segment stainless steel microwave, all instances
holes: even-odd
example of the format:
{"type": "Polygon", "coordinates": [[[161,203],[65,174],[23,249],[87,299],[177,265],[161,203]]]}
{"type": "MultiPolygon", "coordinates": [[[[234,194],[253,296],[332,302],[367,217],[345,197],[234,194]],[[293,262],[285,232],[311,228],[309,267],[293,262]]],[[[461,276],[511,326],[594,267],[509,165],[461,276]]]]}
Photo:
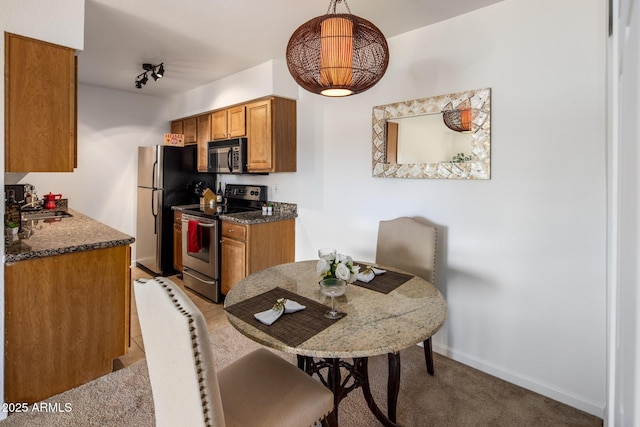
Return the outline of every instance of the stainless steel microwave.
{"type": "Polygon", "coordinates": [[[239,174],[247,172],[247,138],[235,138],[235,139],[212,141],[208,142],[208,172],[216,173],[239,174]]]}

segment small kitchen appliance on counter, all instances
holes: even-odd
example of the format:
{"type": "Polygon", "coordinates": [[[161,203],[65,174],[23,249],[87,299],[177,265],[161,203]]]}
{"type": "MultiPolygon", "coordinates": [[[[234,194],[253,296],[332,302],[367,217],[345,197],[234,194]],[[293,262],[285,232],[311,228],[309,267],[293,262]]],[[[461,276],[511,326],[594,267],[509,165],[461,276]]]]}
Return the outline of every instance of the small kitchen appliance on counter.
{"type": "Polygon", "coordinates": [[[62,199],[62,195],[60,194],[55,194],[49,193],[43,196],[45,200],[44,209],[53,210],[51,209],[56,209],[57,205],[56,202],[62,199]]]}
{"type": "Polygon", "coordinates": [[[35,193],[35,189],[33,185],[29,184],[9,184],[5,186],[5,200],[9,200],[12,196],[16,203],[22,204],[23,203],[30,203],[26,198],[32,197],[35,193]]]}
{"type": "Polygon", "coordinates": [[[196,208],[182,210],[182,245],[183,279],[185,286],[216,303],[222,302],[220,256],[221,226],[220,215],[261,210],[263,203],[267,201],[267,186],[227,184],[224,193],[225,204],[216,206],[212,208],[205,207],[200,209],[196,208]]]}

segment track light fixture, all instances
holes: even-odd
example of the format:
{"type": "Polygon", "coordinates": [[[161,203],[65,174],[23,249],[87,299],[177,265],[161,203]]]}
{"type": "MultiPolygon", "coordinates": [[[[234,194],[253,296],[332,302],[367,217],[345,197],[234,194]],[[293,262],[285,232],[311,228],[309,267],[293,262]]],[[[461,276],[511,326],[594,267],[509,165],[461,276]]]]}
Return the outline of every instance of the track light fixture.
{"type": "Polygon", "coordinates": [[[163,62],[157,65],[153,65],[145,62],[142,66],[145,71],[137,76],[135,83],[136,88],[140,89],[148,82],[148,78],[147,74],[151,71],[151,77],[156,81],[164,76],[164,71],[163,62]]]}

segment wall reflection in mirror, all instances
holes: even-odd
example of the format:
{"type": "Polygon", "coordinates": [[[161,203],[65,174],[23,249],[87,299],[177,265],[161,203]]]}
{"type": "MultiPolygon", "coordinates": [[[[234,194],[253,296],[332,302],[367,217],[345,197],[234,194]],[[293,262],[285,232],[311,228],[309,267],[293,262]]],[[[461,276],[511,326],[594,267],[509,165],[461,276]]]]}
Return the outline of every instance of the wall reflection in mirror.
{"type": "Polygon", "coordinates": [[[481,89],[401,102],[373,107],[373,177],[445,179],[490,179],[490,89],[481,89]]]}

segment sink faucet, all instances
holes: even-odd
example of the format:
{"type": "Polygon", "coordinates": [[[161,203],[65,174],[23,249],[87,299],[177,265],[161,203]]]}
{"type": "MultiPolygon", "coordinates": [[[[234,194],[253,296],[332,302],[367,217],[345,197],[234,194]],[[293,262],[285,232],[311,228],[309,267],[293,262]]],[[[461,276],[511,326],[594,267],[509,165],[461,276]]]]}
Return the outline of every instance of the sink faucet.
{"type": "Polygon", "coordinates": [[[42,200],[35,200],[35,201],[28,203],[25,204],[20,206],[20,210],[21,212],[24,208],[31,207],[42,206],[42,200]]]}

